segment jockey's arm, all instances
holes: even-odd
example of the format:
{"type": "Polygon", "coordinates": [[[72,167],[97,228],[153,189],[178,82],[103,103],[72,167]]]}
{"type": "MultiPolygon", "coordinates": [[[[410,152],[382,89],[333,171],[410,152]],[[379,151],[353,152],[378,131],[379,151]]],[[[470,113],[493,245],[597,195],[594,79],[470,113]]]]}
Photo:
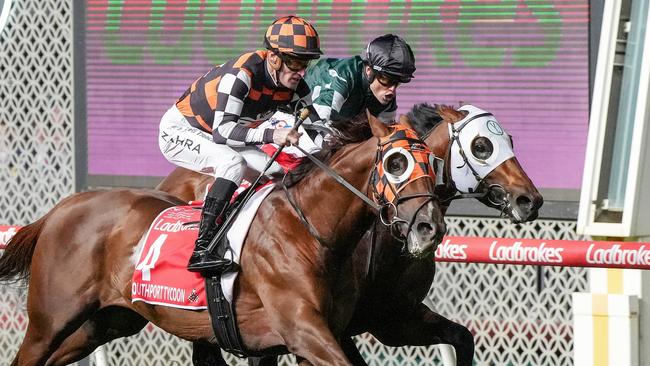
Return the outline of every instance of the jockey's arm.
{"type": "Polygon", "coordinates": [[[314,108],[320,117],[321,120],[328,124],[331,120],[331,115],[333,111],[339,113],[343,105],[346,101],[348,99],[350,90],[347,81],[337,79],[333,79],[328,85],[320,86],[313,89],[311,97],[313,101],[314,108]]]}
{"type": "Polygon", "coordinates": [[[242,111],[244,101],[248,96],[250,91],[251,79],[250,75],[244,69],[233,69],[231,73],[225,74],[221,79],[217,87],[218,98],[214,114],[213,131],[212,133],[214,141],[219,144],[225,144],[233,147],[255,144],[274,142],[274,130],[265,128],[251,128],[238,124],[242,111]]]}
{"type": "Polygon", "coordinates": [[[322,146],[322,140],[329,138],[332,133],[329,122],[330,113],[327,113],[326,116],[322,115],[320,109],[322,107],[314,103],[312,99],[312,93],[307,84],[303,81],[296,90],[292,103],[301,103],[302,108],[306,108],[310,111],[308,117],[304,120],[303,127],[307,132],[311,140],[317,142],[318,146],[322,146]]]}

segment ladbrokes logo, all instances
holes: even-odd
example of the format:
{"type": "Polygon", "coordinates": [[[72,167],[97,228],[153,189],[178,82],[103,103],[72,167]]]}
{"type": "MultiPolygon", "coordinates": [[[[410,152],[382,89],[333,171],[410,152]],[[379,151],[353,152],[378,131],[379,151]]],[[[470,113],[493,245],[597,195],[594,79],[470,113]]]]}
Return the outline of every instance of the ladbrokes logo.
{"type": "Polygon", "coordinates": [[[4,247],[10,239],[14,236],[16,232],[16,228],[11,227],[7,230],[0,230],[0,248],[4,247]]]}
{"type": "Polygon", "coordinates": [[[154,229],[159,231],[166,232],[177,232],[191,230],[198,230],[198,227],[195,225],[186,225],[186,223],[181,221],[171,222],[165,222],[164,220],[160,220],[154,225],[154,229]]]}
{"type": "Polygon", "coordinates": [[[450,239],[445,239],[444,243],[440,244],[436,250],[435,256],[439,259],[459,260],[463,260],[467,259],[467,255],[466,248],[469,246],[465,244],[460,244],[452,243],[450,239]]]}
{"type": "Polygon", "coordinates": [[[8,19],[11,8],[11,5],[12,1],[10,0],[0,0],[0,37],[1,35],[4,27],[8,19]]]}
{"type": "Polygon", "coordinates": [[[592,243],[587,250],[586,261],[591,264],[605,264],[628,265],[650,265],[650,249],[646,249],[645,244],[636,249],[622,249],[620,244],[615,244],[608,248],[600,248],[596,249],[596,244],[592,243]]]}
{"type": "Polygon", "coordinates": [[[546,243],[543,242],[537,246],[523,246],[522,242],[517,241],[513,244],[499,244],[496,240],[490,245],[489,256],[491,260],[500,261],[533,262],[562,263],[563,259],[562,256],[563,248],[546,247],[546,243]]]}

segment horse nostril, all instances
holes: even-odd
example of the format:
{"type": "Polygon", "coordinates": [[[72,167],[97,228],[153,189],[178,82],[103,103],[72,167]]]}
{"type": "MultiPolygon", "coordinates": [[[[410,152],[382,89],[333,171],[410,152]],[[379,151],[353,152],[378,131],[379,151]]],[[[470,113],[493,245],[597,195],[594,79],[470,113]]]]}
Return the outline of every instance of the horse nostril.
{"type": "Polygon", "coordinates": [[[517,197],[516,202],[517,206],[523,209],[527,209],[529,210],[533,207],[533,203],[531,199],[527,196],[523,195],[517,197]]]}
{"type": "Polygon", "coordinates": [[[416,229],[418,233],[421,237],[431,237],[436,234],[434,233],[436,232],[432,225],[427,222],[421,222],[417,224],[416,229]]]}
{"type": "Polygon", "coordinates": [[[531,211],[538,210],[543,204],[543,198],[538,194],[534,194],[530,195],[521,195],[516,198],[516,203],[519,208],[531,211]]]}

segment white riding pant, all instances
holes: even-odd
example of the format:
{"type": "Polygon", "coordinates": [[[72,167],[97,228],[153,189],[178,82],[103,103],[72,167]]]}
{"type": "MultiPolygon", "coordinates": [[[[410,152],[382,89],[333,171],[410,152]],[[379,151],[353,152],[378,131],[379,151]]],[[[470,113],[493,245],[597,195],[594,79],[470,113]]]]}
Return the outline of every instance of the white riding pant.
{"type": "MultiPolygon", "coordinates": [[[[190,125],[174,104],[165,114],[160,121],[159,138],[159,146],[162,153],[168,161],[176,165],[217,178],[227,179],[239,185],[245,177],[249,182],[255,179],[255,172],[260,173],[270,159],[268,155],[254,146],[234,147],[215,143],[211,135],[190,125]]],[[[264,175],[270,176],[284,172],[282,167],[275,161],[264,175]]]]}

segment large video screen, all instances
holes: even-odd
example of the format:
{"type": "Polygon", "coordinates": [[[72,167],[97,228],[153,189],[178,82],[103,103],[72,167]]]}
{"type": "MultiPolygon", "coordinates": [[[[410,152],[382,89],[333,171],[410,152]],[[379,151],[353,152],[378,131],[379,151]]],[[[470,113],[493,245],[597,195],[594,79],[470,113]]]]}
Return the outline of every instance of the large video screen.
{"type": "Polygon", "coordinates": [[[463,101],[491,111],[514,138],[516,155],[537,186],[544,188],[580,189],[588,120],[588,4],[587,0],[421,1],[219,1],[195,0],[88,0],[86,4],[86,61],[88,152],[88,174],[100,176],[165,176],[174,168],[159,153],[157,138],[159,119],[193,81],[211,67],[239,54],[261,48],[265,28],[276,18],[290,14],[300,15],[311,21],[321,36],[322,47],[327,57],[346,57],[360,53],[369,40],[386,33],[399,34],[411,44],[415,52],[417,69],[414,81],[399,88],[398,95],[399,112],[405,112],[417,102],[453,104],[463,101]]]}

